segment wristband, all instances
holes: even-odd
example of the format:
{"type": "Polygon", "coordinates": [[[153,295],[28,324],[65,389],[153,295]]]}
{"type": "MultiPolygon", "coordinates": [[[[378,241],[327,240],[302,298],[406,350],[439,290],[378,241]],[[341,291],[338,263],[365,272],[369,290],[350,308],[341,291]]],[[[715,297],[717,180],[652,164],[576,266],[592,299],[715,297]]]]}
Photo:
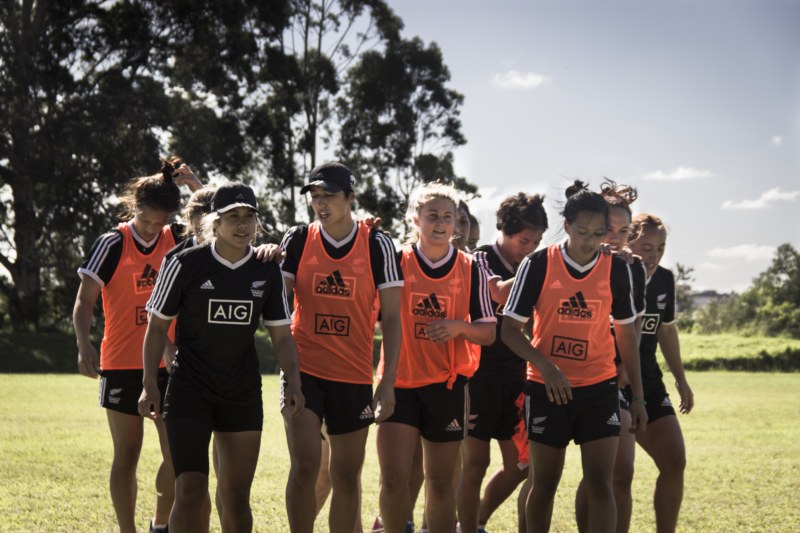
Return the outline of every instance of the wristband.
{"type": "Polygon", "coordinates": [[[639,397],[633,396],[631,400],[639,404],[646,407],[647,403],[644,399],[639,397]]]}

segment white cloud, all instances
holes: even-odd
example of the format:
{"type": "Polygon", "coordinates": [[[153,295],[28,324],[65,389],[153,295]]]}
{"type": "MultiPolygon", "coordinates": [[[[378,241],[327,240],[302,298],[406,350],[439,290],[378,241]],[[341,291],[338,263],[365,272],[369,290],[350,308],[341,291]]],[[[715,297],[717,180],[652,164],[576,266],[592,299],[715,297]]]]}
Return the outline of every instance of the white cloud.
{"type": "Polygon", "coordinates": [[[707,255],[713,258],[724,259],[740,259],[747,262],[766,261],[771,259],[774,255],[776,248],[772,246],[751,244],[744,244],[725,248],[719,247],[708,250],[707,255]]]}
{"type": "Polygon", "coordinates": [[[730,200],[726,200],[721,207],[724,209],[744,209],[748,210],[755,209],[763,209],[768,207],[775,202],[783,201],[794,202],[800,195],[800,191],[782,191],[776,187],[763,192],[759,198],[754,200],[744,200],[737,202],[730,200]]]}
{"type": "Polygon", "coordinates": [[[783,142],[783,139],[781,135],[774,135],[771,140],[773,145],[778,146],[782,146],[783,142]]]}
{"type": "Polygon", "coordinates": [[[697,268],[701,269],[710,270],[720,270],[723,268],[720,264],[712,262],[707,261],[697,265],[697,268]]]}
{"type": "Polygon", "coordinates": [[[507,89],[521,89],[523,90],[534,89],[543,85],[551,82],[553,78],[532,72],[520,72],[516,70],[510,70],[506,72],[497,74],[493,78],[493,85],[500,88],[507,89]]]}
{"type": "Polygon", "coordinates": [[[680,181],[699,178],[705,178],[714,175],[708,170],[702,170],[690,167],[679,166],[672,171],[666,172],[659,170],[642,175],[641,178],[645,180],[662,181],[680,181]]]}

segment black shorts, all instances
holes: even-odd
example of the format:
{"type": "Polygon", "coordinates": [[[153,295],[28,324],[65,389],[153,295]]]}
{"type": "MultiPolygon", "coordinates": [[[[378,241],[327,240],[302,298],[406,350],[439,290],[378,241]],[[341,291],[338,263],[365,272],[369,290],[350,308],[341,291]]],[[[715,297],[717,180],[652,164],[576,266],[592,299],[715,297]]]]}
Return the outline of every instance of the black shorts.
{"type": "Polygon", "coordinates": [[[579,445],[590,441],[608,437],[618,436],[620,432],[619,403],[619,396],[616,377],[596,384],[583,387],[572,388],[573,399],[565,405],[559,405],[548,400],[545,386],[541,383],[529,381],[525,385],[526,399],[526,419],[529,440],[559,448],[565,448],[572,439],[579,445]]]}
{"type": "Polygon", "coordinates": [[[164,403],[164,418],[176,477],[184,472],[194,472],[209,473],[208,448],[212,432],[228,432],[261,431],[263,426],[263,406],[261,394],[245,400],[233,402],[211,401],[191,384],[170,379],[164,403]]]}
{"type": "MultiPolygon", "coordinates": [[[[126,370],[104,370],[100,372],[99,405],[107,409],[132,415],[139,416],[138,404],[143,388],[143,369],[128,369],[126,370]]],[[[157,381],[161,396],[161,404],[162,410],[169,376],[165,368],[160,368],[158,374],[157,381]]]]}
{"type": "Polygon", "coordinates": [[[409,425],[419,429],[422,437],[432,442],[450,442],[463,440],[467,433],[467,414],[470,408],[469,389],[466,378],[459,375],[450,390],[445,382],[409,389],[395,388],[395,409],[393,415],[386,421],[409,425]]]}
{"type": "Polygon", "coordinates": [[[660,418],[671,415],[675,416],[675,412],[663,381],[645,382],[643,385],[646,404],[646,409],[648,417],[648,423],[651,423],[660,418]]]}
{"type": "MultiPolygon", "coordinates": [[[[302,392],[305,398],[305,408],[314,412],[325,425],[329,435],[337,435],[349,433],[368,427],[374,422],[374,414],[372,408],[373,392],[371,384],[355,384],[324,379],[301,372],[301,384],[302,392]]],[[[285,379],[281,374],[281,411],[285,405],[285,379]]]]}
{"type": "Polygon", "coordinates": [[[472,379],[469,383],[470,414],[468,435],[487,442],[492,439],[503,440],[510,440],[514,434],[516,426],[520,421],[520,414],[516,402],[525,385],[524,381],[503,383],[472,379]]]}

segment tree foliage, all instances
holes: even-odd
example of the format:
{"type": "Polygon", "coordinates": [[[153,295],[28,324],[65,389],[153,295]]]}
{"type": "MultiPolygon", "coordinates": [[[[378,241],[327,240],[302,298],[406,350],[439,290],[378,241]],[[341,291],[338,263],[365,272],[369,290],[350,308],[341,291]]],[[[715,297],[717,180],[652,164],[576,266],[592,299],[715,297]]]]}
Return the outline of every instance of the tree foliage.
{"type": "Polygon", "coordinates": [[[402,220],[402,210],[412,190],[420,184],[438,179],[450,180],[473,195],[477,190],[464,179],[455,175],[452,164],[452,149],[467,142],[461,132],[460,111],[464,96],[449,87],[450,73],[436,44],[425,45],[419,38],[389,42],[384,50],[366,52],[348,74],[346,87],[337,103],[341,124],[339,156],[360,176],[366,179],[367,188],[358,195],[362,207],[380,216],[387,228],[397,229],[397,223],[402,220]]]}
{"type": "Polygon", "coordinates": [[[775,336],[787,336],[800,339],[800,253],[787,243],[779,246],[769,268],[754,278],[751,287],[741,294],[735,294],[724,300],[713,302],[696,313],[696,328],[700,333],[715,333],[727,331],[737,331],[745,334],[775,336]]]}
{"type": "MultiPolygon", "coordinates": [[[[349,73],[374,57],[391,59],[396,82],[414,102],[403,110],[395,98],[391,110],[417,114],[399,122],[387,136],[415,142],[445,140],[445,148],[464,143],[456,115],[462,97],[444,86],[450,78],[437,47],[401,39],[402,21],[383,0],[231,0],[223,3],[210,0],[58,0],[0,0],[0,171],[0,268],[0,319],[17,330],[69,325],[70,310],[79,280],[74,271],[94,238],[114,224],[114,197],[130,178],[155,172],[159,156],[178,152],[202,176],[218,176],[252,182],[262,194],[267,229],[273,237],[297,221],[298,189],[323,147],[337,153],[340,145],[341,101],[354,96],[345,92],[358,77],[349,73]],[[408,135],[412,126],[423,133],[408,135]],[[421,83],[422,91],[408,90],[421,83]]],[[[407,144],[411,155],[392,159],[393,170],[407,163],[417,177],[453,175],[450,150],[417,149],[407,144]]],[[[369,172],[359,191],[366,205],[387,204],[387,175],[369,172]]],[[[373,117],[382,128],[382,116],[373,117]]]]}

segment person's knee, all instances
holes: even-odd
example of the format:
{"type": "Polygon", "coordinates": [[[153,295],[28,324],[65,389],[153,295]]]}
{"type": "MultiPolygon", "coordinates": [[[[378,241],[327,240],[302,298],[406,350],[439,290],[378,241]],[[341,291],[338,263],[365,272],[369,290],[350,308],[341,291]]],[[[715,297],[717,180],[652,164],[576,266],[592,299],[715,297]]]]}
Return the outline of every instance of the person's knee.
{"type": "Polygon", "coordinates": [[[249,487],[237,486],[223,489],[220,494],[223,506],[226,513],[232,513],[233,516],[246,516],[250,511],[250,494],[249,487]]]}
{"type": "Polygon", "coordinates": [[[381,489],[388,493],[395,493],[400,492],[408,488],[409,482],[409,472],[402,472],[398,470],[386,470],[381,472],[381,489]]]}
{"type": "Polygon", "coordinates": [[[430,493],[438,498],[444,497],[445,496],[453,491],[453,476],[441,475],[426,475],[426,490],[430,493]]]}
{"type": "Polygon", "coordinates": [[[465,476],[482,479],[485,475],[490,463],[490,458],[488,454],[473,454],[468,457],[464,463],[464,467],[463,471],[465,476]]]}
{"type": "Polygon", "coordinates": [[[291,461],[290,476],[290,480],[296,484],[309,485],[315,484],[319,471],[320,465],[310,457],[296,457],[291,461]]]}
{"type": "Polygon", "coordinates": [[[634,473],[634,461],[618,460],[614,466],[613,481],[615,487],[622,487],[626,485],[629,489],[633,479],[634,473]]]}
{"type": "Polygon", "coordinates": [[[116,446],[114,450],[113,463],[113,467],[127,469],[135,469],[139,459],[140,453],[140,447],[135,444],[131,444],[125,445],[116,446]]]}
{"type": "Polygon", "coordinates": [[[208,498],[208,480],[205,476],[194,473],[190,473],[180,476],[177,480],[175,486],[175,492],[176,502],[183,504],[195,506],[202,509],[208,498]]]}

